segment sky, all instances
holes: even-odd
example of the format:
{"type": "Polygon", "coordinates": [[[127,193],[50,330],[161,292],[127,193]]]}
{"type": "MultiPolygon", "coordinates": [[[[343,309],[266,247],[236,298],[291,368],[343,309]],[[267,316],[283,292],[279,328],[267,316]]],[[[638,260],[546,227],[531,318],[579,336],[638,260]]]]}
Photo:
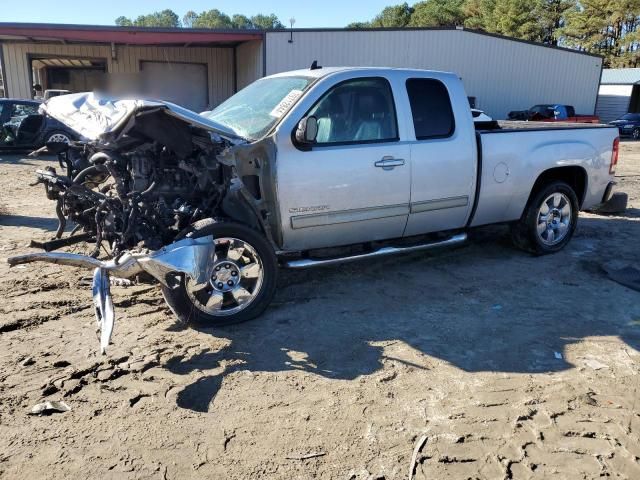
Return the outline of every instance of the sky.
{"type": "Polygon", "coordinates": [[[386,6],[395,3],[391,0],[370,0],[360,1],[328,0],[311,1],[289,0],[255,1],[229,0],[176,0],[172,1],[156,0],[109,0],[105,1],[87,0],[46,0],[11,1],[3,0],[11,4],[9,8],[3,8],[0,17],[1,22],[61,23],[80,24],[113,25],[116,18],[122,15],[132,17],[168,8],[174,10],[181,18],[189,9],[198,12],[215,8],[229,15],[240,13],[249,16],[259,13],[269,14],[274,12],[287,27],[291,17],[296,19],[295,28],[343,27],[352,22],[370,20],[386,6]]]}

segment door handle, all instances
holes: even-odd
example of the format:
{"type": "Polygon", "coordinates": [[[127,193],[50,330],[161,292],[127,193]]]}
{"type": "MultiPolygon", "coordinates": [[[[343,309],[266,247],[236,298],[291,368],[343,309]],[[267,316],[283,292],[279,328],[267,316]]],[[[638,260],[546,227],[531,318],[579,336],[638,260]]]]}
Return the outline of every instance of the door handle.
{"type": "Polygon", "coordinates": [[[392,169],[397,166],[401,166],[405,164],[404,159],[400,159],[389,156],[385,156],[380,160],[374,163],[375,166],[386,170],[388,169],[392,169]]]}

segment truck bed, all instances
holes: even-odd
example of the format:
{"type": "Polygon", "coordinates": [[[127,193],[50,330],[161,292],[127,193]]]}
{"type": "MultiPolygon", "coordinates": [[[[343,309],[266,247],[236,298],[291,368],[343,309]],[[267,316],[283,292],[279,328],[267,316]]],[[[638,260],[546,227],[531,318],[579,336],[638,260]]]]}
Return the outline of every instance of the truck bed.
{"type": "Polygon", "coordinates": [[[609,125],[603,124],[564,122],[551,122],[529,121],[505,120],[500,121],[480,122],[475,122],[476,131],[483,133],[501,133],[527,131],[579,129],[613,128],[609,125]]]}

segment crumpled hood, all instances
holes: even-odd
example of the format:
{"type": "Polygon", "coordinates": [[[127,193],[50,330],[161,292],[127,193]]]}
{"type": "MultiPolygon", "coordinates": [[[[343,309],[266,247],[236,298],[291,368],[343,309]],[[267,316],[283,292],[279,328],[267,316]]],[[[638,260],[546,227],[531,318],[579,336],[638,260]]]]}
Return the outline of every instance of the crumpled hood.
{"type": "Polygon", "coordinates": [[[66,125],[88,140],[98,140],[103,135],[116,131],[127,123],[130,117],[138,111],[153,108],[165,108],[169,114],[199,128],[233,139],[242,139],[233,130],[185,108],[169,102],[141,99],[121,99],[103,96],[90,92],[53,97],[40,107],[45,113],[66,125]]]}

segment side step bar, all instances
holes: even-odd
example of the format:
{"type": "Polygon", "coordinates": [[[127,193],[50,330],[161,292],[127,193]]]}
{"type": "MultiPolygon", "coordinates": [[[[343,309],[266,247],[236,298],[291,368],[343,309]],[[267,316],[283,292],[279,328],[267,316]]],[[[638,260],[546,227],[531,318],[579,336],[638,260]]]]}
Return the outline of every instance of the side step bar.
{"type": "Polygon", "coordinates": [[[467,233],[459,233],[445,240],[404,247],[385,247],[369,252],[349,256],[320,259],[299,259],[287,261],[283,263],[283,267],[294,269],[302,269],[314,267],[348,262],[377,257],[381,257],[399,254],[457,245],[463,243],[467,240],[467,233]]]}

